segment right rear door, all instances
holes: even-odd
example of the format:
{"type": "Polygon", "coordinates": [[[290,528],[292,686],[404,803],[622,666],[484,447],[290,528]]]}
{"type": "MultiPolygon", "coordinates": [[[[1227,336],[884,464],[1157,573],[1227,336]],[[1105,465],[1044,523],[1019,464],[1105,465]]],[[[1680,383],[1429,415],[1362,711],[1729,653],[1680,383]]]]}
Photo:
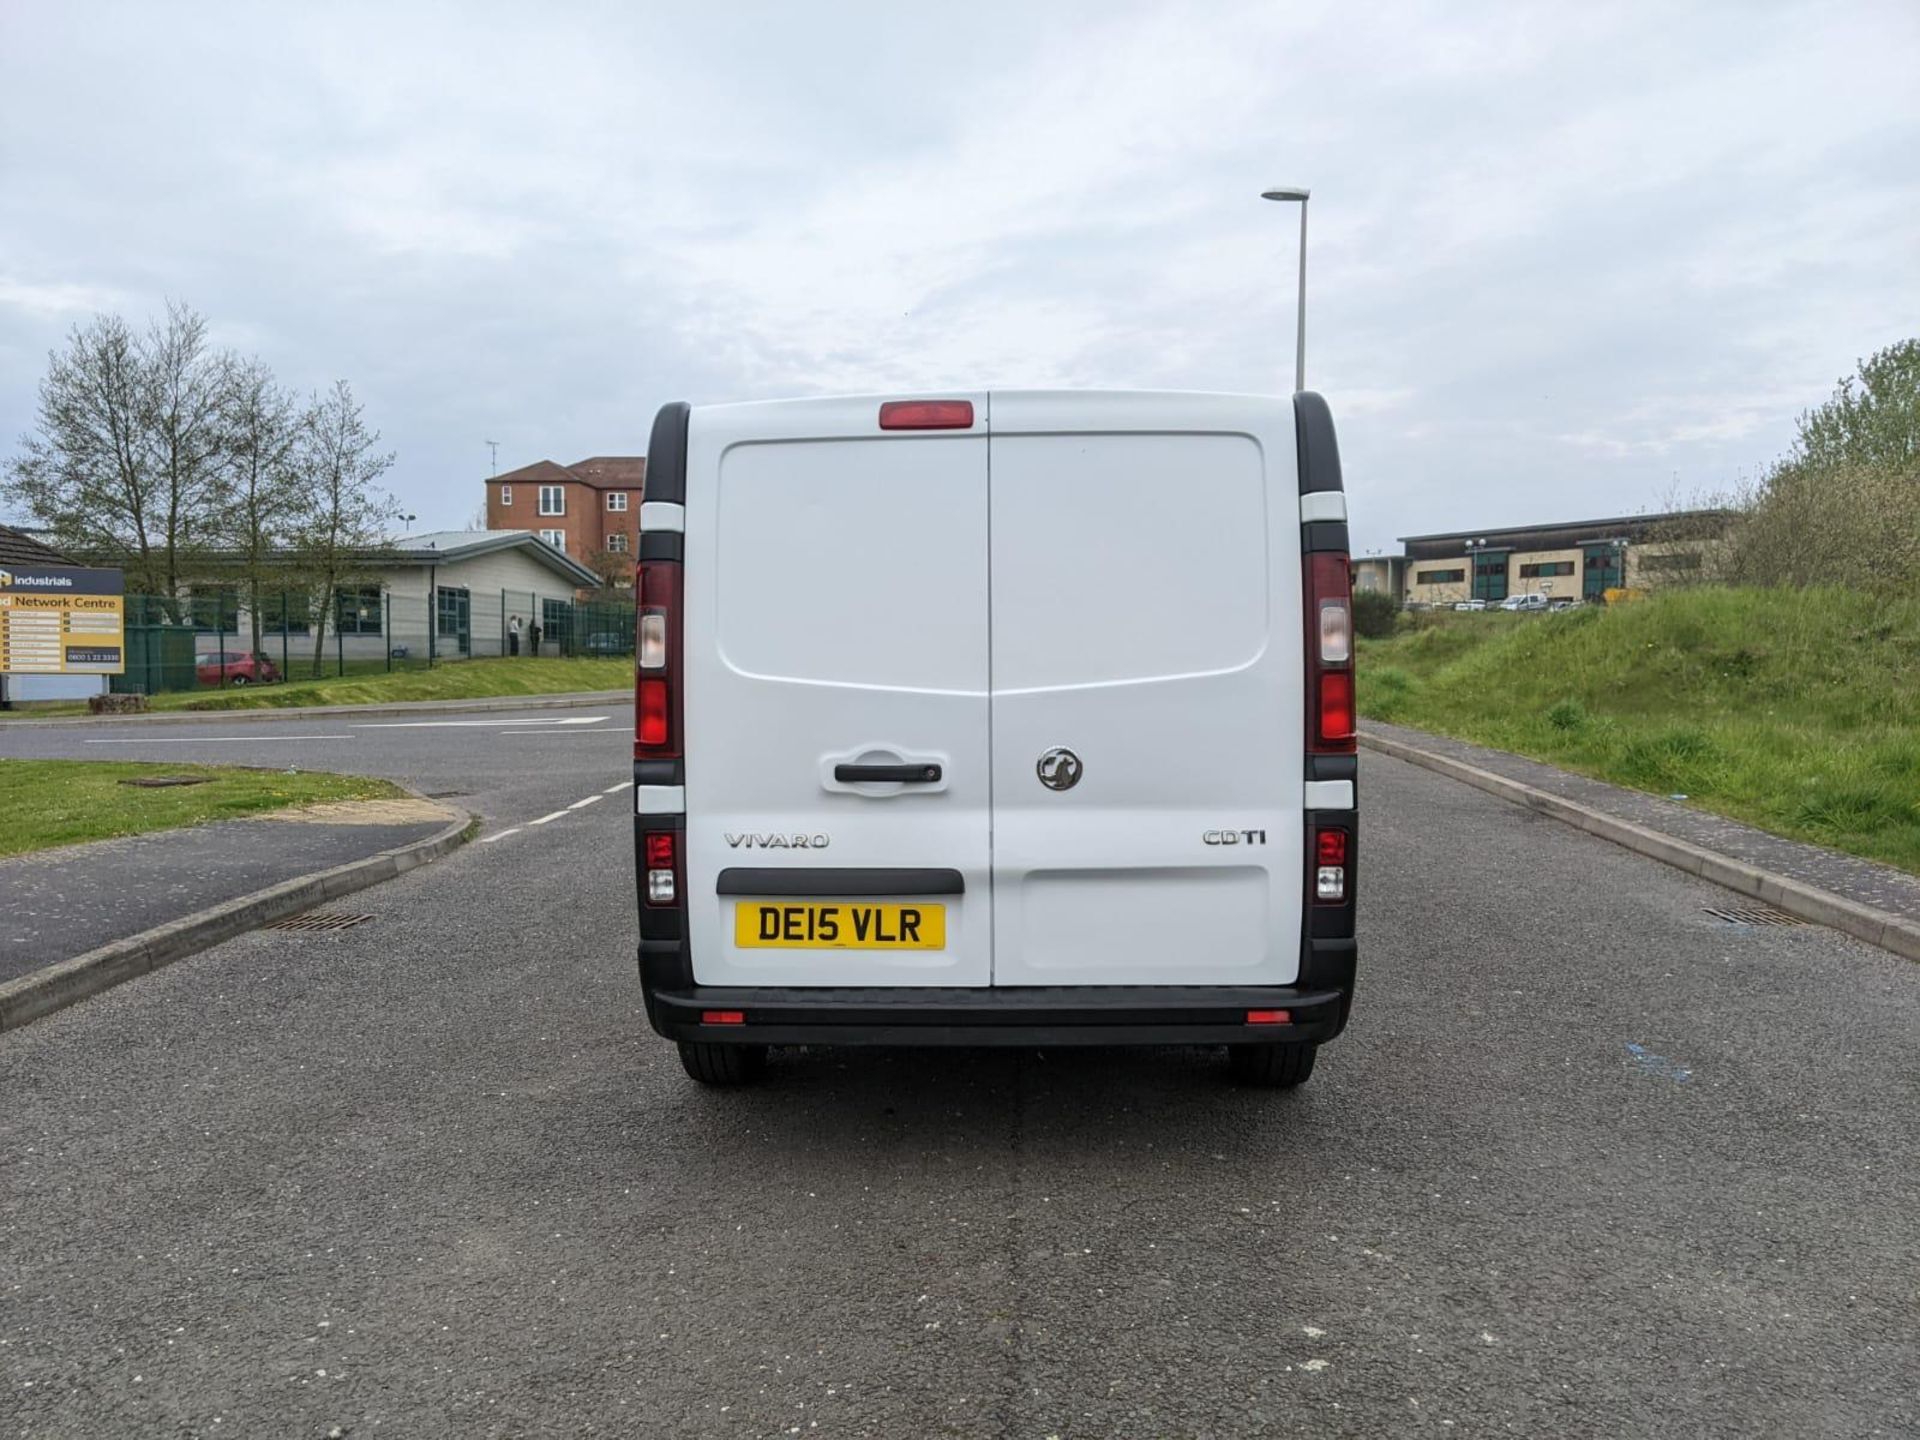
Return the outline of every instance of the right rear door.
{"type": "Polygon", "coordinates": [[[1303,899],[1304,632],[1293,408],[1286,400],[1218,396],[995,393],[989,445],[993,811],[993,983],[998,986],[1260,984],[1289,982],[1297,976],[1303,899]]]}

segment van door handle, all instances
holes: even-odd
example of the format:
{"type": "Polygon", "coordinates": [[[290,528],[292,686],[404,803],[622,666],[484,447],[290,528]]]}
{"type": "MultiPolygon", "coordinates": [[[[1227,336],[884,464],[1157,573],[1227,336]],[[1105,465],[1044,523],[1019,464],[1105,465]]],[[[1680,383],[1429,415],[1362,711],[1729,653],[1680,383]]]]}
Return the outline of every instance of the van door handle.
{"type": "Polygon", "coordinates": [[[835,766],[834,775],[836,781],[853,783],[864,782],[889,782],[909,784],[938,783],[943,777],[943,766],[935,763],[879,764],[840,763],[835,766]]]}

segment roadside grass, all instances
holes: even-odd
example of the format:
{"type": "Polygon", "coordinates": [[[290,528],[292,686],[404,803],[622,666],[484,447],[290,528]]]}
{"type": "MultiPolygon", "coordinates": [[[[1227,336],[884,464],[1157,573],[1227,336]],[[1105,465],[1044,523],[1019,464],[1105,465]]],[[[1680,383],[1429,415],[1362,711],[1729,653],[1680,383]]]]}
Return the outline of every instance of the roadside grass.
{"type": "Polygon", "coordinates": [[[1686,795],[1694,805],[1773,831],[1920,872],[1920,601],[1832,589],[1802,591],[1702,588],[1660,594],[1637,603],[1540,615],[1430,613],[1390,639],[1359,642],[1358,689],[1362,716],[1456,736],[1652,793],[1686,795]]]}
{"type": "MultiPolygon", "coordinates": [[[[631,689],[634,674],[632,657],[565,658],[500,658],[448,662],[431,668],[283,682],[265,685],[164,693],[151,697],[152,710],[204,712],[544,695],[580,691],[631,689]]],[[[19,718],[85,713],[84,705],[27,708],[12,713],[19,718]]]]}
{"type": "Polygon", "coordinates": [[[0,857],[78,843],[196,825],[318,802],[396,797],[406,792],[381,779],[318,773],[287,773],[264,769],[148,763],[59,760],[0,760],[0,857]],[[164,788],[143,788],[120,783],[137,777],[206,776],[205,784],[164,788]]]}

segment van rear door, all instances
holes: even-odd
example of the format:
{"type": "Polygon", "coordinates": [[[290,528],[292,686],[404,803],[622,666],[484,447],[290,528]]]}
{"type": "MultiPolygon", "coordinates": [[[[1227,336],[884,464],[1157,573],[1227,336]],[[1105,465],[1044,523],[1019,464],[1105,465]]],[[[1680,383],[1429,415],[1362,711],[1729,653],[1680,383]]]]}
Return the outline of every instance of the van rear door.
{"type": "Polygon", "coordinates": [[[987,573],[988,473],[985,395],[942,397],[947,405],[903,420],[942,428],[882,430],[878,400],[829,400],[698,408],[689,423],[685,551],[686,915],[696,982],[703,986],[988,986],[991,973],[987,573]],[[966,426],[955,429],[960,404],[972,406],[966,426]]]}
{"type": "Polygon", "coordinates": [[[1292,982],[1298,972],[1303,901],[1304,634],[1293,406],[1288,401],[1249,397],[995,393],[991,449],[992,729],[994,780],[995,986],[1260,984],[1292,982]]]}

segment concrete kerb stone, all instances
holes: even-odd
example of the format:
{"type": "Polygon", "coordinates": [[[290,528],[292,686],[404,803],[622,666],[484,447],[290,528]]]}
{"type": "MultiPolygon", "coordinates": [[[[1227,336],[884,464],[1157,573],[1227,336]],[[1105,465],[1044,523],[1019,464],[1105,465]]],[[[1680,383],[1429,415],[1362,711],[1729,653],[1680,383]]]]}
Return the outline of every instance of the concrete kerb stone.
{"type": "Polygon", "coordinates": [[[435,860],[466,842],[478,830],[478,818],[465,812],[431,836],[330,869],[295,878],[71,958],[0,986],[0,1033],[17,1028],[119,984],[276,920],[375,885],[435,860]]]}
{"type": "Polygon", "coordinates": [[[1564,821],[1581,830],[1735,892],[1758,899],[1800,919],[1831,928],[1920,962],[1920,924],[1702,847],[1459,760],[1364,731],[1359,738],[1362,746],[1460,781],[1508,801],[1564,821]]]}
{"type": "Polygon", "coordinates": [[[465,700],[394,702],[383,704],[298,707],[265,707],[221,711],[161,712],[144,714],[0,719],[0,736],[13,730],[128,724],[158,726],[201,723],[248,723],[279,720],[294,721],[354,716],[432,715],[577,708],[630,703],[633,697],[629,689],[611,691],[579,692],[477,698],[465,700]]]}

